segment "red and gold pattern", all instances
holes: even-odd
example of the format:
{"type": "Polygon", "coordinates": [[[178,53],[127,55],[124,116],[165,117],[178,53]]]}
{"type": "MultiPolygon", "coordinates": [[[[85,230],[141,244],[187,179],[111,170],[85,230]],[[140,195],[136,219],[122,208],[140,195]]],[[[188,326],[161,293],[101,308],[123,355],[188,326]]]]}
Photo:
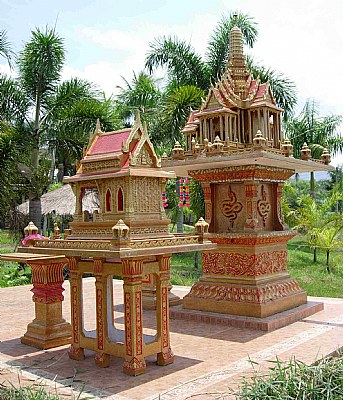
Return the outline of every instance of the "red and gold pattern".
{"type": "Polygon", "coordinates": [[[302,291],[299,285],[295,280],[292,279],[287,281],[261,286],[263,287],[238,287],[221,284],[213,284],[197,282],[192,288],[187,297],[193,297],[218,301],[224,301],[240,303],[265,304],[294,294],[302,291]]]}
{"type": "Polygon", "coordinates": [[[169,345],[169,319],[168,310],[169,312],[168,305],[168,288],[166,287],[162,287],[162,348],[167,348],[169,345]]]}
{"type": "Polygon", "coordinates": [[[102,293],[102,289],[98,288],[96,290],[96,297],[97,317],[97,333],[98,349],[103,350],[104,348],[104,341],[103,322],[103,305],[102,298],[103,294],[102,293]]]}
{"type": "Polygon", "coordinates": [[[283,271],[287,271],[287,250],[281,251],[272,251],[249,255],[250,254],[230,253],[203,253],[203,272],[206,274],[240,276],[256,276],[275,273],[283,271]]]}
{"type": "Polygon", "coordinates": [[[144,359],[139,359],[135,357],[133,357],[133,358],[129,360],[125,360],[123,364],[123,371],[131,375],[135,375],[136,373],[138,374],[144,372],[144,371],[146,367],[146,363],[144,359]]]}
{"type": "Polygon", "coordinates": [[[78,289],[77,285],[71,284],[71,299],[72,317],[73,337],[73,343],[75,344],[79,343],[79,296],[78,289]]]}
{"type": "Polygon", "coordinates": [[[62,294],[64,290],[62,286],[64,280],[63,275],[63,269],[66,263],[62,262],[60,263],[40,264],[28,263],[32,270],[32,279],[33,289],[31,290],[33,293],[33,301],[37,303],[50,304],[63,301],[64,299],[63,294],[62,294]]]}
{"type": "Polygon", "coordinates": [[[123,276],[142,275],[143,271],[143,260],[138,260],[124,259],[122,260],[123,276]]]}
{"type": "Polygon", "coordinates": [[[252,246],[269,244],[280,243],[284,243],[288,241],[296,235],[296,231],[290,231],[284,232],[284,230],[280,236],[279,231],[277,235],[270,234],[267,236],[258,236],[246,235],[242,234],[242,235],[238,234],[235,236],[231,234],[227,236],[211,236],[210,240],[214,243],[225,245],[237,245],[252,246]]]}
{"type": "Polygon", "coordinates": [[[294,174],[294,171],[286,169],[273,167],[267,167],[259,165],[255,166],[238,166],[222,168],[195,170],[191,170],[188,172],[191,177],[201,182],[234,182],[246,180],[261,180],[277,182],[280,181],[284,181],[294,174]]]}
{"type": "Polygon", "coordinates": [[[157,354],[157,364],[161,366],[164,366],[170,364],[174,362],[174,355],[170,347],[169,347],[166,352],[161,352],[157,354]]]}
{"type": "Polygon", "coordinates": [[[142,317],[142,295],[141,291],[135,293],[135,302],[136,322],[136,355],[142,355],[142,347],[143,345],[142,340],[143,336],[142,317]]]}
{"type": "Polygon", "coordinates": [[[126,353],[129,357],[133,355],[132,343],[132,339],[131,318],[131,304],[130,306],[131,300],[131,294],[129,293],[125,293],[124,296],[125,317],[125,335],[126,353]]]}

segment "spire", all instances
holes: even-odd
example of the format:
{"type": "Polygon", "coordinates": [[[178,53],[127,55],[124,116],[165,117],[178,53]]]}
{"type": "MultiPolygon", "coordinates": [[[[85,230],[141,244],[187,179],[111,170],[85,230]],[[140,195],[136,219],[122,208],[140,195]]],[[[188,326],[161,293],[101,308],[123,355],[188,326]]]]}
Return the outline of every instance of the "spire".
{"type": "Polygon", "coordinates": [[[245,99],[248,94],[248,89],[246,84],[247,78],[250,75],[247,67],[246,58],[243,51],[243,35],[241,30],[237,25],[237,19],[238,15],[234,13],[233,17],[233,21],[234,25],[230,32],[229,45],[229,55],[228,60],[227,69],[233,79],[234,83],[234,92],[242,98],[240,99],[245,99]]]}

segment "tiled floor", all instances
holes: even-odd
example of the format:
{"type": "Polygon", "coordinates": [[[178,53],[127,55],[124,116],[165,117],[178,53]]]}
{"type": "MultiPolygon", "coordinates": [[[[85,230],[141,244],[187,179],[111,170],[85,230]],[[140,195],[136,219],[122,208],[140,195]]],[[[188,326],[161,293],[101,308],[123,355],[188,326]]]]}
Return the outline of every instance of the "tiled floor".
{"type": "MultiPolygon", "coordinates": [[[[277,359],[287,360],[294,356],[302,361],[310,363],[320,356],[326,355],[343,346],[343,299],[326,299],[310,298],[314,301],[322,301],[326,304],[324,310],[305,319],[272,332],[265,332],[185,320],[171,320],[171,336],[172,348],[176,356],[174,364],[164,367],[156,366],[154,357],[147,358],[147,369],[145,374],[137,377],[129,377],[121,372],[122,360],[113,357],[109,368],[105,369],[97,368],[94,363],[94,353],[86,350],[86,359],[82,361],[69,360],[67,353],[67,346],[43,351],[21,344],[20,337],[26,330],[26,326],[34,317],[34,305],[31,299],[30,286],[18,287],[0,289],[0,381],[10,380],[16,384],[20,378],[21,384],[30,384],[39,380],[68,398],[72,395],[70,387],[83,391],[83,396],[90,396],[123,400],[133,399],[160,400],[173,399],[182,400],[198,393],[197,399],[209,399],[217,397],[219,392],[227,392],[229,388],[235,388],[243,375],[249,375],[252,371],[251,359],[259,363],[258,369],[264,370],[271,365],[268,361],[277,359]]],[[[86,278],[84,285],[85,304],[84,310],[88,322],[87,326],[90,330],[95,324],[94,295],[94,283],[92,278],[86,278]]],[[[121,295],[121,281],[115,281],[116,318],[115,322],[118,327],[122,327],[123,319],[121,295]]],[[[69,292],[68,282],[65,287],[64,317],[70,321],[69,292]]],[[[154,311],[144,312],[144,323],[149,331],[154,325],[154,311]]],[[[183,297],[190,288],[174,287],[173,292],[183,297]]]]}

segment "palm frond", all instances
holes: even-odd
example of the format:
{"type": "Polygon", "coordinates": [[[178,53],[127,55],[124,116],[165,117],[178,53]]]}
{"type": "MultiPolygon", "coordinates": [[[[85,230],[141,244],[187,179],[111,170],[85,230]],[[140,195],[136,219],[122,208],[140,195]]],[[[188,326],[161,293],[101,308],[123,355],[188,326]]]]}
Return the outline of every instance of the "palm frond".
{"type": "Polygon", "coordinates": [[[194,85],[204,90],[209,87],[210,81],[209,71],[207,66],[202,59],[200,55],[197,54],[190,44],[175,37],[168,37],[162,36],[157,38],[149,44],[150,50],[146,58],[145,66],[151,74],[155,68],[162,67],[166,68],[169,76],[169,79],[177,81],[179,85],[194,85]]]}

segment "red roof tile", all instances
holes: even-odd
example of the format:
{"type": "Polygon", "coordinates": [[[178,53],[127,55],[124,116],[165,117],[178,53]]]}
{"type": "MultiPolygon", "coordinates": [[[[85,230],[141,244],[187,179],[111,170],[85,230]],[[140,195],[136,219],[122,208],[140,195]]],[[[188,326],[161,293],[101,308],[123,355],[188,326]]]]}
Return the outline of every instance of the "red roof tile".
{"type": "Polygon", "coordinates": [[[127,140],[130,134],[131,130],[129,130],[122,132],[118,133],[114,133],[102,135],[96,138],[95,141],[88,154],[91,155],[99,154],[103,154],[117,152],[121,151],[122,146],[122,142],[127,140]]]}

